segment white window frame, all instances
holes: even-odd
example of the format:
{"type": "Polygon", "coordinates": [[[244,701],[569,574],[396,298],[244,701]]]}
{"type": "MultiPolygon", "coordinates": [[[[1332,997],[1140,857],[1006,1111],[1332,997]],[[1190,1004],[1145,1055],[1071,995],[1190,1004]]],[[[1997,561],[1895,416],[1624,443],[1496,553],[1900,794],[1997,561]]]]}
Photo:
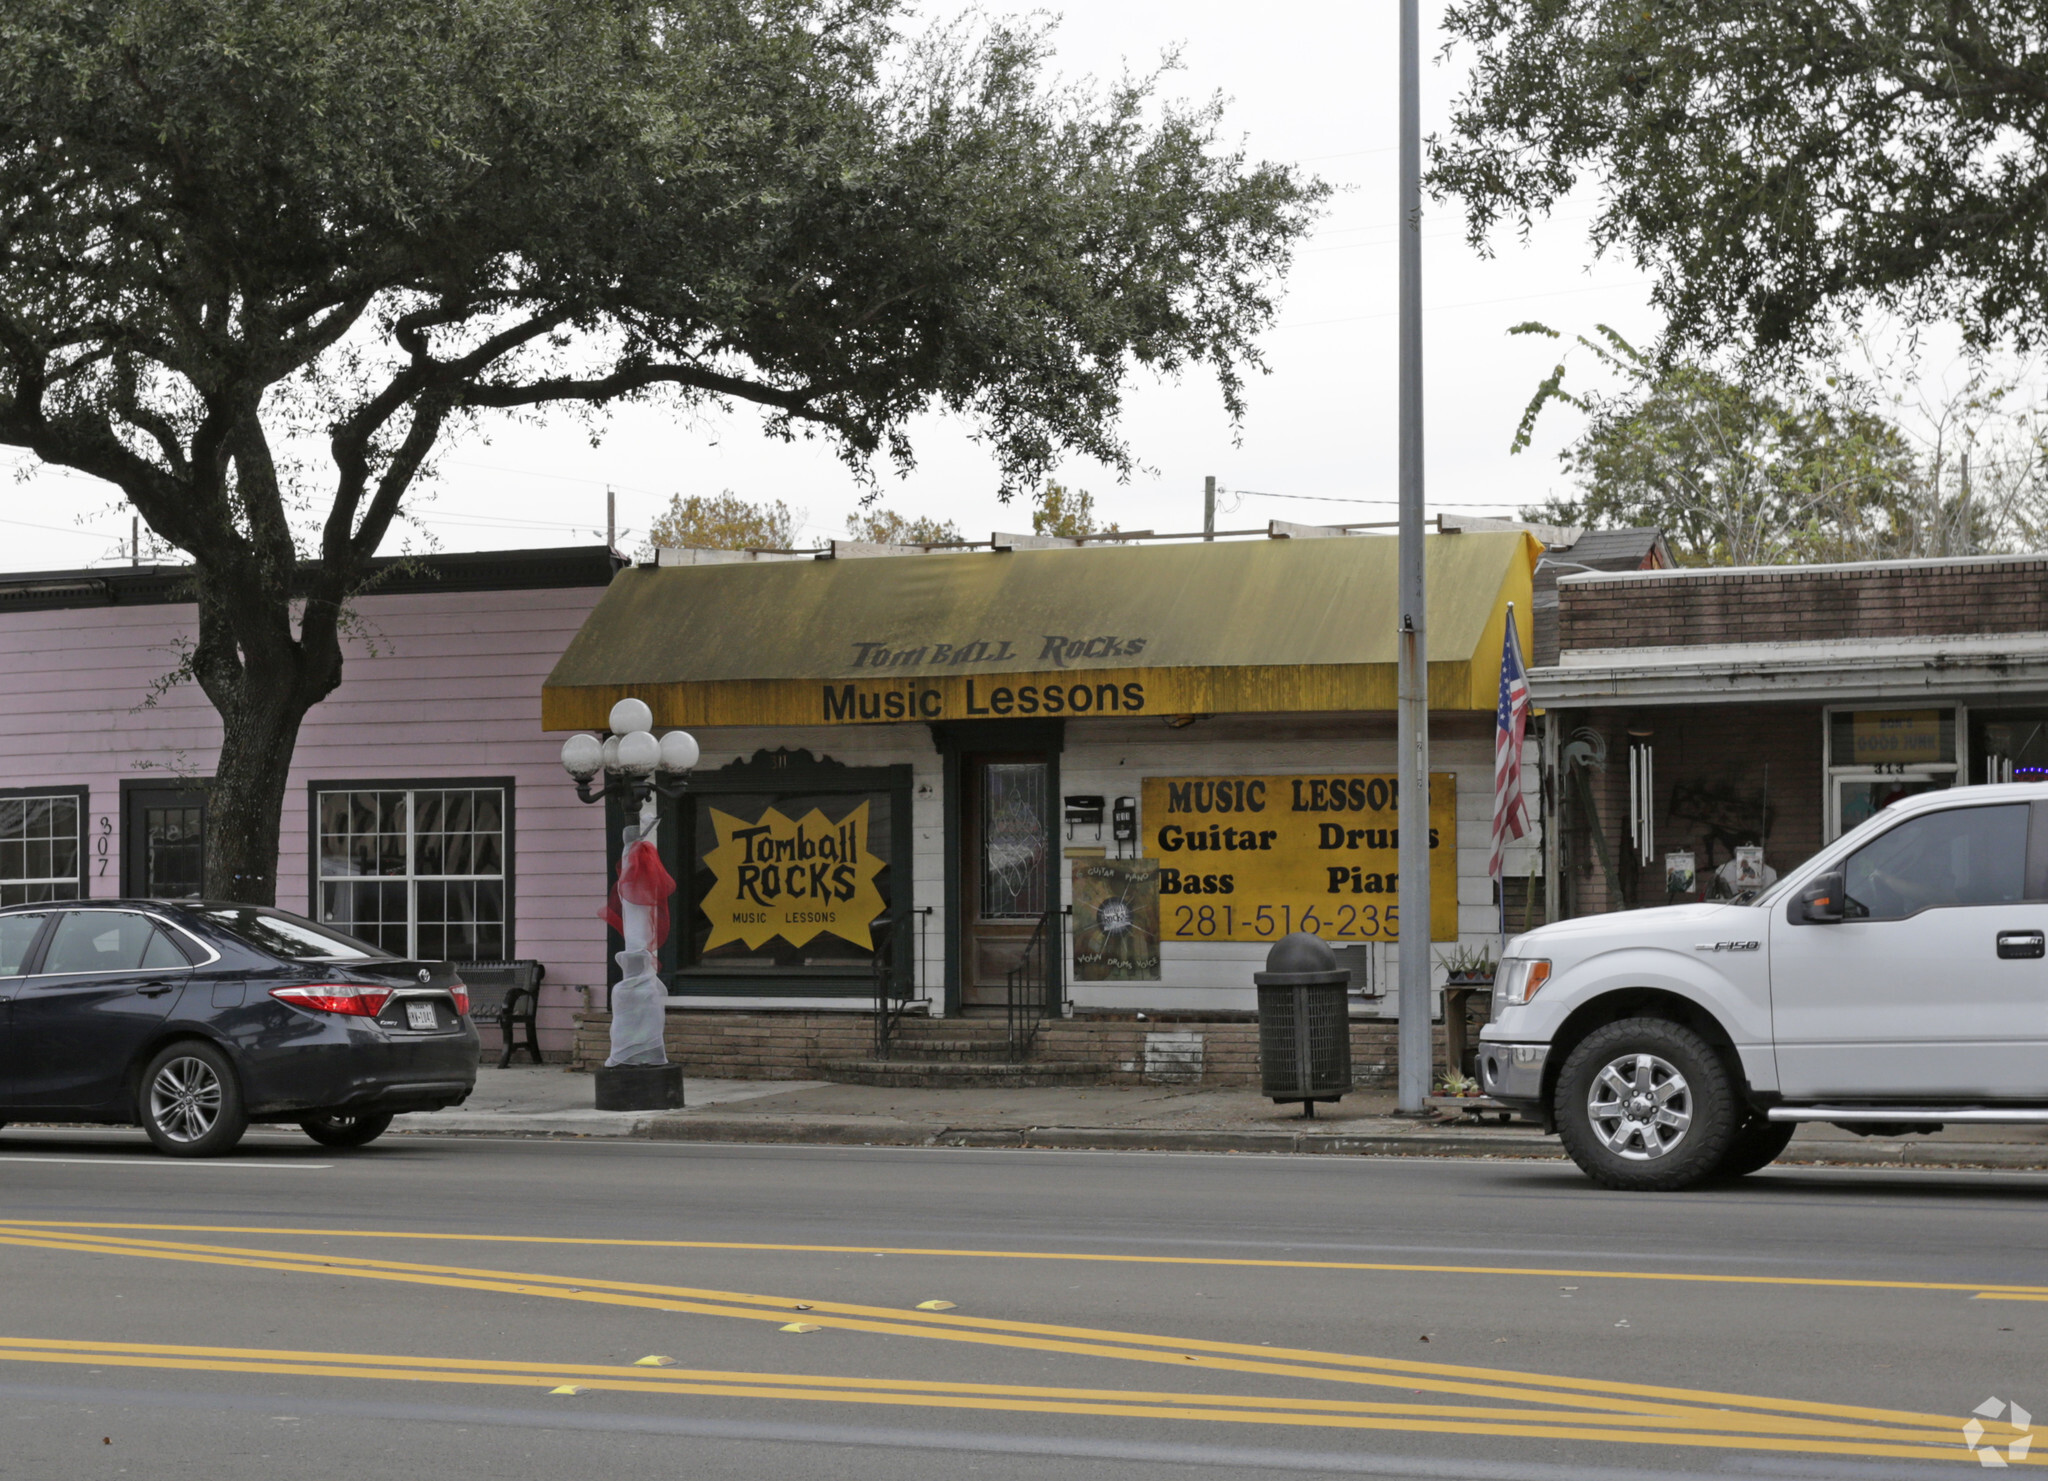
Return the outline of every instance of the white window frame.
{"type": "Polygon", "coordinates": [[[420,912],[418,887],[422,883],[499,883],[503,902],[502,943],[504,958],[513,956],[515,911],[513,855],[515,782],[510,777],[482,778],[418,778],[397,780],[317,781],[309,783],[310,876],[309,917],[318,923],[346,931],[356,929],[353,921],[328,920],[323,911],[323,890],[327,884],[348,881],[404,884],[406,893],[405,957],[419,959],[420,912]],[[424,874],[416,873],[416,796],[426,792],[477,792],[494,791],[500,794],[501,869],[494,873],[424,874]],[[360,793],[401,793],[406,795],[403,874],[332,875],[322,872],[321,803],[326,796],[360,793]]]}
{"type": "Polygon", "coordinates": [[[1961,703],[1938,703],[1862,702],[1823,707],[1822,716],[1823,740],[1823,815],[1826,831],[1825,842],[1831,843],[1843,833],[1840,812],[1840,782],[1888,779],[1905,781],[1946,777],[1950,788],[1960,785],[1969,774],[1969,708],[1961,703]],[[1953,718],[1955,759],[1951,762],[1909,762],[1886,766],[1845,764],[1837,767],[1833,754],[1833,720],[1836,714],[1931,709],[1948,712],[1953,718]]]}
{"type": "Polygon", "coordinates": [[[77,809],[76,869],[70,875],[37,877],[0,875],[0,890],[51,885],[68,885],[73,893],[36,900],[7,901],[0,894],[0,902],[29,905],[59,903],[90,898],[89,871],[90,867],[87,850],[88,819],[90,811],[89,790],[83,786],[60,785],[56,786],[8,789],[0,792],[0,805],[11,802],[70,801],[77,809]]]}

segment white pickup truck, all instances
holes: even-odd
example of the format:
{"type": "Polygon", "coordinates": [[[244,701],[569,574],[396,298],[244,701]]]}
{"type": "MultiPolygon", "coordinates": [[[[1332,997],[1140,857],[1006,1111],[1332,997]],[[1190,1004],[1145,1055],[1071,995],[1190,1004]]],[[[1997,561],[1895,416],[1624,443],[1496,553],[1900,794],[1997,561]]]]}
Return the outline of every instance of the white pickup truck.
{"type": "Polygon", "coordinates": [[[1669,1190],[1755,1171],[1775,1159],[1804,1120],[1887,1137],[1960,1123],[2048,1123],[2048,784],[1963,787],[1906,799],[1862,823],[1750,901],[1643,909],[1572,919],[1537,928],[1507,942],[1477,1059],[1487,1094],[1543,1122],[1590,1178],[1618,1190],[1669,1190]]]}

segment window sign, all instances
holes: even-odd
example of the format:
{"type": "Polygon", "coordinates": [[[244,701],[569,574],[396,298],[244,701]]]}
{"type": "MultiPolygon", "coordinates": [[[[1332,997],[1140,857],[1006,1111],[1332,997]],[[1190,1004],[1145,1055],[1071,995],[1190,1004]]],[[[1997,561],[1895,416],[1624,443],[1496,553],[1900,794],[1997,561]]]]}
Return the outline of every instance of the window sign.
{"type": "MultiPolygon", "coordinates": [[[[1151,777],[1143,781],[1143,831],[1147,856],[1158,860],[1162,939],[1169,941],[1270,941],[1300,929],[1337,942],[1400,940],[1397,778],[1390,775],[1151,777]]],[[[1431,773],[1429,806],[1432,903],[1431,940],[1455,940],[1458,920],[1455,774],[1431,773]]]]}
{"type": "Polygon", "coordinates": [[[706,954],[734,941],[755,952],[776,937],[800,949],[824,932],[865,952],[873,948],[870,924],[886,910],[876,880],[888,863],[869,849],[871,801],[863,800],[834,820],[819,806],[794,819],[772,804],[752,810],[752,816],[736,815],[714,806],[703,810],[718,844],[702,855],[702,868],[713,882],[698,904],[709,929],[703,948],[706,954]]]}
{"type": "Polygon", "coordinates": [[[1158,863],[1148,859],[1081,859],[1073,861],[1073,976],[1078,981],[1160,981],[1158,863]]]}
{"type": "Polygon", "coordinates": [[[1952,707],[1884,710],[1833,710],[1827,716],[1829,836],[1835,837],[1903,798],[1949,787],[1958,782],[1958,711],[1952,707]]]}
{"type": "Polygon", "coordinates": [[[1834,765],[1839,766],[1879,766],[1954,762],[1954,713],[1940,709],[1911,710],[1837,712],[1834,717],[1834,765]]]}
{"type": "Polygon", "coordinates": [[[694,859],[686,864],[693,903],[686,967],[744,974],[869,969],[876,948],[877,922],[887,914],[892,874],[890,859],[894,800],[889,791],[723,793],[709,790],[688,796],[694,812],[694,859]]]}

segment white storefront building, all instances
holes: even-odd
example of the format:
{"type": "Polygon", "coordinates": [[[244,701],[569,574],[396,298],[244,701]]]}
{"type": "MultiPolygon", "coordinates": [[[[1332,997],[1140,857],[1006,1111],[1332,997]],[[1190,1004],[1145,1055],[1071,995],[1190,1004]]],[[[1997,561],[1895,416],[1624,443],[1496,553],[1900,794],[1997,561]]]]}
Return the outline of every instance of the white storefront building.
{"type": "MultiPolygon", "coordinates": [[[[868,1009],[879,988],[936,1016],[998,1012],[1244,1012],[1255,1004],[1251,978],[1272,942],[1293,928],[1315,931],[1352,967],[1358,1014],[1392,1013],[1391,969],[1399,938],[1394,825],[1395,541],[1377,536],[1303,537],[1154,544],[1007,539],[929,551],[840,545],[817,559],[674,550],[619,575],[557,664],[542,693],[548,731],[602,730],[611,703],[631,694],[651,705],[657,729],[688,728],[704,753],[684,795],[665,805],[662,850],[678,886],[662,967],[675,1009],[868,1009]]],[[[1432,535],[1428,543],[1435,949],[1497,944],[1500,914],[1489,870],[1495,708],[1506,611],[1527,614],[1537,543],[1520,531],[1432,535]]],[[[1534,834],[1510,850],[1504,873],[1520,887],[1541,855],[1534,834]]],[[[1534,747],[1524,783],[1535,815],[1534,747]]]]}

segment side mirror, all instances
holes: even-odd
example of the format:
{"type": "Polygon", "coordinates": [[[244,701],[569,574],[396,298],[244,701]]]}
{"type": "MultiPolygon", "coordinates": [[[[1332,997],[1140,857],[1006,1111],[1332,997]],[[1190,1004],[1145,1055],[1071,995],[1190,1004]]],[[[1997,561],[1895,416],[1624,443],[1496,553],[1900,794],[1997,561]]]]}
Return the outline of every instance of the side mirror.
{"type": "Polygon", "coordinates": [[[1819,876],[1802,889],[1792,904],[1791,919],[1793,923],[1840,923],[1844,918],[1844,902],[1845,882],[1842,872],[1834,872],[1819,876]]]}

